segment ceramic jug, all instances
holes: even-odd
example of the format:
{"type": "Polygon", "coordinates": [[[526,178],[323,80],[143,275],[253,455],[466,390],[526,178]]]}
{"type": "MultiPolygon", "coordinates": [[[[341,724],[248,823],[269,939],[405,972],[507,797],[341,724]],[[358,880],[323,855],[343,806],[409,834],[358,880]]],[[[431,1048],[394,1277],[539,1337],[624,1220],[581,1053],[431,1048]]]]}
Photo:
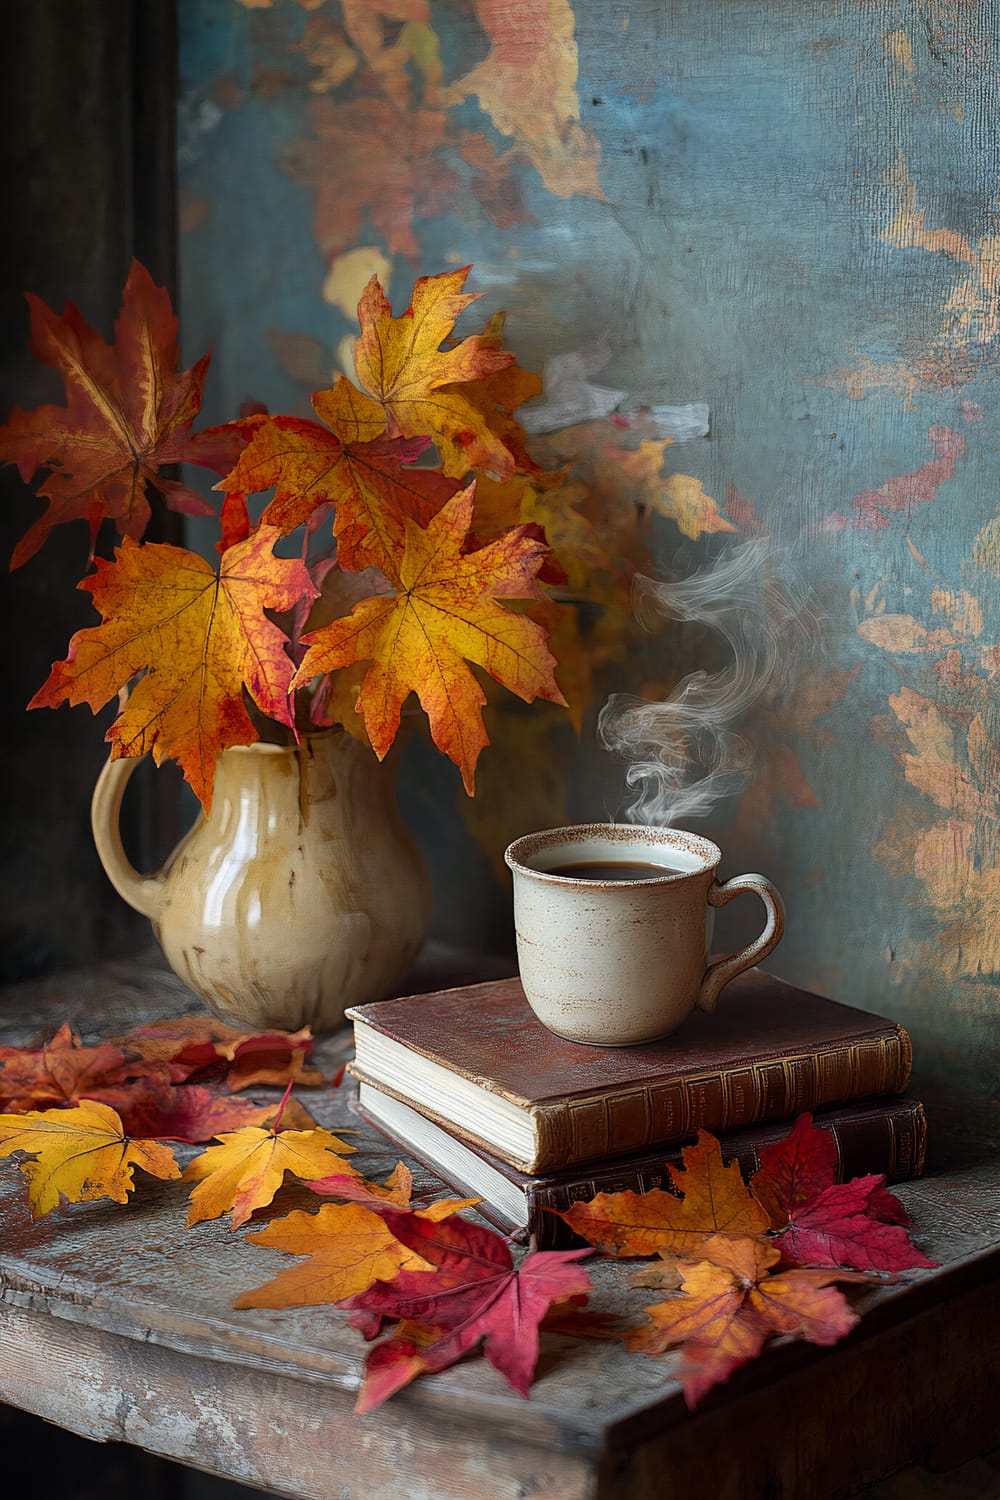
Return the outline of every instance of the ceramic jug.
{"type": "Polygon", "coordinates": [[[139,875],[125,856],[119,829],[119,808],[137,759],[111,759],[101,773],[91,804],[96,849],[113,886],[128,903],[150,919],[171,968],[223,1018],[260,1028],[331,1030],[341,1022],[345,1007],[383,997],[407,972],[423,943],[431,913],[430,881],[424,861],[397,811],[391,775],[370,750],[339,729],[305,736],[297,747],[261,743],[224,750],[218,761],[210,813],[201,815],[158,875],[139,875]]]}

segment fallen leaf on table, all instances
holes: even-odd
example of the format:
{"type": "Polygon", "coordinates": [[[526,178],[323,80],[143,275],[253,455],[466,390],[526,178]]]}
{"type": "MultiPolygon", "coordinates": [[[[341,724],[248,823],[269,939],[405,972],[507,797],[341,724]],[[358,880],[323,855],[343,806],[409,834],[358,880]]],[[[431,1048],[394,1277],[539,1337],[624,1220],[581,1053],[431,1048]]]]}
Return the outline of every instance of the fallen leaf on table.
{"type": "Polygon", "coordinates": [[[29,1202],[33,1216],[39,1218],[57,1207],[61,1196],[72,1202],[90,1201],[106,1197],[123,1204],[134,1187],[133,1169],[136,1165],[159,1179],[178,1179],[181,1174],[171,1149],[152,1140],[133,1140],[125,1134],[119,1115],[110,1107],[96,1101],[82,1101],[79,1105],[67,1108],[0,1115],[0,1155],[6,1156],[18,1150],[33,1154],[37,1159],[23,1163],[19,1169],[29,1180],[29,1202]]]}
{"type": "Polygon", "coordinates": [[[913,1245],[903,1224],[886,1220],[878,1214],[885,1200],[896,1201],[886,1192],[884,1175],[878,1174],[831,1186],[793,1215],[777,1242],[785,1256],[799,1263],[812,1266],[841,1265],[868,1271],[895,1272],[917,1268],[931,1268],[936,1264],[913,1245]]]}
{"type": "Polygon", "coordinates": [[[590,1290],[589,1274],[575,1263],[592,1252],[586,1250],[531,1252],[515,1267],[508,1242],[499,1234],[456,1217],[435,1224],[422,1215],[384,1208],[380,1217],[399,1242],[435,1267],[432,1271],[402,1270],[392,1281],[378,1280],[364,1292],[343,1302],[373,1336],[385,1317],[428,1324],[442,1332],[436,1340],[417,1352],[410,1337],[390,1340],[372,1352],[356,1410],[362,1413],[381,1403],[418,1374],[445,1369],[483,1342],[483,1354],[521,1395],[528,1397],[539,1352],[539,1327],[552,1305],[585,1296],[590,1290]]]}
{"type": "Polygon", "coordinates": [[[427,1325],[407,1325],[407,1333],[399,1333],[370,1350],[366,1360],[364,1383],[355,1408],[356,1413],[373,1410],[420,1375],[432,1369],[422,1354],[437,1338],[438,1330],[427,1325]]]}
{"type": "Polygon", "coordinates": [[[683,1148],[683,1169],[670,1163],[668,1172],[680,1196],[658,1188],[642,1194],[629,1191],[599,1194],[592,1201],[576,1203],[559,1215],[579,1235],[605,1254],[618,1257],[649,1256],[663,1250],[678,1255],[693,1253],[706,1235],[723,1234],[741,1236],[762,1234],[770,1227],[767,1213],[750,1194],[735,1162],[724,1164],[719,1143],[709,1132],[699,1131],[697,1144],[683,1148]]]}
{"type": "Polygon", "coordinates": [[[210,1147],[186,1166],[182,1180],[198,1183],[190,1195],[189,1226],[204,1220],[216,1218],[230,1210],[230,1229],[237,1229],[258,1208],[269,1204],[288,1173],[309,1181],[328,1175],[335,1163],[338,1171],[349,1175],[352,1169],[337,1158],[356,1149],[324,1129],[282,1131],[248,1126],[219,1136],[220,1144],[210,1147]]]}
{"type": "Polygon", "coordinates": [[[863,1270],[889,1272],[931,1267],[935,1264],[912,1245],[905,1226],[910,1222],[900,1202],[886,1189],[884,1174],[871,1175],[836,1184],[836,1147],[829,1133],[814,1126],[810,1115],[801,1115],[787,1138],[761,1149],[761,1166],[750,1180],[750,1190],[767,1213],[769,1228],[780,1233],[780,1250],[789,1259],[811,1266],[844,1265],[863,1270]]]}
{"type": "MultiPolygon", "coordinates": [[[[222,1131],[270,1123],[280,1106],[278,1101],[261,1105],[232,1097],[232,1092],[260,1084],[323,1083],[323,1074],[305,1067],[306,1052],[312,1044],[308,1028],[299,1033],[239,1033],[221,1023],[205,1024],[206,1018],[193,1017],[163,1024],[164,1035],[155,1038],[133,1035],[85,1047],[67,1023],[44,1046],[31,1048],[0,1047],[0,1109],[15,1112],[93,1100],[116,1110],[129,1137],[205,1141],[222,1131]],[[192,1072],[224,1074],[216,1087],[186,1083],[192,1072]],[[211,1039],[198,1038],[199,1031],[212,1033],[211,1039]]],[[[311,1128],[315,1122],[297,1100],[290,1100],[285,1109],[285,1128],[311,1128]]]]}
{"type": "Polygon", "coordinates": [[[263,1037],[250,1039],[237,1047],[227,1067],[224,1082],[227,1089],[233,1093],[261,1086],[283,1086],[291,1081],[300,1087],[320,1087],[327,1081],[320,1070],[307,1066],[308,1047],[290,1049],[281,1044],[277,1046],[263,1037]]]}
{"type": "Polygon", "coordinates": [[[856,1279],[854,1273],[828,1269],[794,1269],[772,1275],[769,1270],[782,1258],[777,1246],[759,1239],[720,1235],[704,1242],[711,1259],[681,1262],[682,1294],[646,1308],[649,1325],[626,1334],[628,1349],[656,1356],[683,1344],[683,1360],[679,1373],[688,1407],[693,1408],[707,1392],[760,1352],[769,1339],[779,1334],[829,1346],[848,1333],[859,1319],[832,1281],[856,1279]]]}
{"type": "Polygon", "coordinates": [[[466,662],[477,664],[527,703],[538,696],[560,704],[564,701],[551,672],[556,663],[546,647],[546,631],[534,621],[505,607],[505,599],[545,598],[535,579],[546,549],[529,528],[518,527],[477,551],[463,552],[473,509],[474,485],[454,495],[424,529],[406,518],[404,552],[387,570],[396,593],[360,601],[349,615],[305,636],[308,651],[291,685],[295,688],[328,671],[370,659],[357,701],[376,754],[384,758],[397,733],[403,701],[414,690],[427,714],[434,743],[460,767],[466,789],[471,796],[476,759],[488,740],[480,713],[486,695],[466,662]]]}
{"type": "Polygon", "coordinates": [[[325,1082],[322,1073],[306,1066],[307,1055],[314,1043],[309,1026],[293,1033],[280,1031],[250,1032],[234,1027],[211,1015],[196,1014],[147,1024],[115,1039],[117,1044],[167,1066],[171,1082],[182,1082],[209,1069],[225,1070],[228,1089],[233,1092],[259,1084],[283,1086],[292,1078],[298,1086],[315,1086],[325,1082]]]}
{"type": "MultiPolygon", "coordinates": [[[[308,1187],[321,1196],[336,1197],[351,1201],[370,1204],[377,1209],[380,1205],[412,1209],[412,1171],[400,1160],[384,1184],[373,1183],[358,1175],[333,1174],[323,1179],[307,1183],[308,1187]]],[[[442,1200],[418,1211],[427,1217],[436,1218],[443,1215],[443,1205],[447,1205],[448,1213],[459,1212],[469,1207],[474,1207],[482,1201],[478,1196],[460,1200],[442,1200]]]]}
{"type": "Polygon", "coordinates": [[[773,1228],[785,1227],[792,1215],[836,1182],[837,1148],[832,1132],[814,1127],[811,1114],[805,1113],[797,1118],[789,1134],[780,1141],[763,1147],[760,1152],[760,1166],[750,1179],[750,1191],[764,1209],[773,1228]]]}
{"type": "MultiPolygon", "coordinates": [[[[322,1196],[341,1197],[360,1202],[375,1200],[401,1207],[410,1207],[413,1182],[412,1171],[400,1160],[384,1184],[375,1184],[357,1175],[332,1174],[322,1179],[308,1182],[308,1186],[316,1193],[322,1196]]],[[[468,1200],[469,1204],[479,1200],[468,1200]]]]}
{"type": "MultiPolygon", "coordinates": [[[[241,1295],[234,1304],[235,1308],[267,1307],[275,1308],[340,1302],[368,1288],[374,1280],[388,1281],[401,1269],[431,1269],[418,1252],[404,1246],[390,1230],[379,1213],[361,1203],[350,1202],[342,1205],[325,1204],[314,1214],[298,1210],[246,1237],[248,1242],[309,1258],[303,1263],[289,1267],[265,1285],[241,1295]]],[[[468,1200],[444,1200],[420,1212],[431,1223],[468,1207],[468,1200]]]]}
{"type": "MultiPolygon", "coordinates": [[[[219,1094],[201,1084],[185,1084],[170,1089],[167,1097],[138,1095],[122,1108],[123,1120],[129,1133],[151,1138],[200,1143],[246,1126],[262,1127],[272,1123],[282,1105],[278,1099],[262,1105],[230,1094],[219,1094]]],[[[315,1127],[315,1121],[297,1100],[291,1099],[283,1105],[282,1122],[286,1129],[308,1130],[315,1127]]]]}
{"type": "Polygon", "coordinates": [[[48,507],[16,546],[10,567],[19,567],[37,551],[55,525],[77,519],[87,520],[92,544],[103,519],[113,520],[119,531],[136,540],[142,536],[151,513],[146,490],[151,483],[172,508],[194,514],[213,514],[213,507],[187,485],[161,476],[161,467],[183,461],[214,467],[232,465],[231,443],[198,442],[188,431],[198,412],[209,359],[207,354],[188,371],[178,372],[177,322],[166,290],[156,287],[144,267],[133,261],[116,327],[116,344],[108,347],[70,302],[61,317],[29,293],[33,354],[59,373],[66,389],[67,407],[43,405],[30,412],[14,408],[8,424],[0,430],[0,459],[15,463],[27,482],[40,467],[52,470],[38,492],[48,507]]]}
{"type": "Polygon", "coordinates": [[[169,1075],[163,1065],[135,1057],[129,1058],[121,1048],[109,1041],[93,1046],[84,1046],[68,1024],[63,1024],[50,1041],[39,1048],[0,1047],[0,1108],[15,1112],[46,1106],[78,1103],[84,1098],[95,1099],[119,1110],[121,1104],[137,1094],[164,1100],[169,1096],[169,1075]]]}

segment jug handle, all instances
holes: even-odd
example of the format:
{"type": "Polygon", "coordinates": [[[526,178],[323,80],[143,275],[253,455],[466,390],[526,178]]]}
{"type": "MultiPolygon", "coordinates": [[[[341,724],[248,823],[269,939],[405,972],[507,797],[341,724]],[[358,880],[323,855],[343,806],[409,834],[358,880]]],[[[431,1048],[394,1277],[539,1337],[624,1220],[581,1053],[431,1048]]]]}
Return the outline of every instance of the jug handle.
{"type": "Polygon", "coordinates": [[[142,757],[124,757],[107,761],[98,778],[91,801],[91,823],[97,854],[110,881],[120,896],[132,907],[153,921],[157,921],[162,904],[165,882],[161,876],[143,876],[135,869],[127,858],[121,838],[119,822],[121,805],[128,782],[142,757]]]}

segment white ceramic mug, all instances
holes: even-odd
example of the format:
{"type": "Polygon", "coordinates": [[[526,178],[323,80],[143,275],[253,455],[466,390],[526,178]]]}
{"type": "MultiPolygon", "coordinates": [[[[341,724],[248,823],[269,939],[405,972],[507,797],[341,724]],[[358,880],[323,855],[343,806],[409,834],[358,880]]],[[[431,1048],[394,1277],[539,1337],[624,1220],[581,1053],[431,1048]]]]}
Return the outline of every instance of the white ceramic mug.
{"type": "Polygon", "coordinates": [[[722,852],[711,840],[682,830],[609,824],[588,824],[528,834],[510,845],[504,857],[514,876],[514,913],[520,976],[531,1008],[546,1027],[559,1036],[579,1042],[621,1046],[649,1041],[672,1033],[696,1007],[711,1014],[725,984],[774,950],[784,931],[784,908],[774,884],[759,874],[739,875],[721,884],[715,879],[722,852]],[[767,922],[759,938],[735,955],[708,963],[715,909],[745,891],[759,896],[767,911],[767,922]],[[560,873],[566,866],[624,864],[657,867],[651,878],[592,878],[560,873]]]}

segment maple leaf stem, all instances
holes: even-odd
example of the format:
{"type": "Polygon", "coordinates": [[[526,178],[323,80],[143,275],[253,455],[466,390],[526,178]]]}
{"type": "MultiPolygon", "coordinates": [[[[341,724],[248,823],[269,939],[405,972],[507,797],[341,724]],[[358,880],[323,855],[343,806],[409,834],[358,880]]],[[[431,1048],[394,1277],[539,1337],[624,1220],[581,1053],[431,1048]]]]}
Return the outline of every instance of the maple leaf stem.
{"type": "Polygon", "coordinates": [[[280,1122],[286,1105],[291,1094],[294,1083],[294,1078],[290,1078],[287,1084],[278,1107],[272,1126],[272,1134],[276,1136],[279,1132],[280,1122]]]}

